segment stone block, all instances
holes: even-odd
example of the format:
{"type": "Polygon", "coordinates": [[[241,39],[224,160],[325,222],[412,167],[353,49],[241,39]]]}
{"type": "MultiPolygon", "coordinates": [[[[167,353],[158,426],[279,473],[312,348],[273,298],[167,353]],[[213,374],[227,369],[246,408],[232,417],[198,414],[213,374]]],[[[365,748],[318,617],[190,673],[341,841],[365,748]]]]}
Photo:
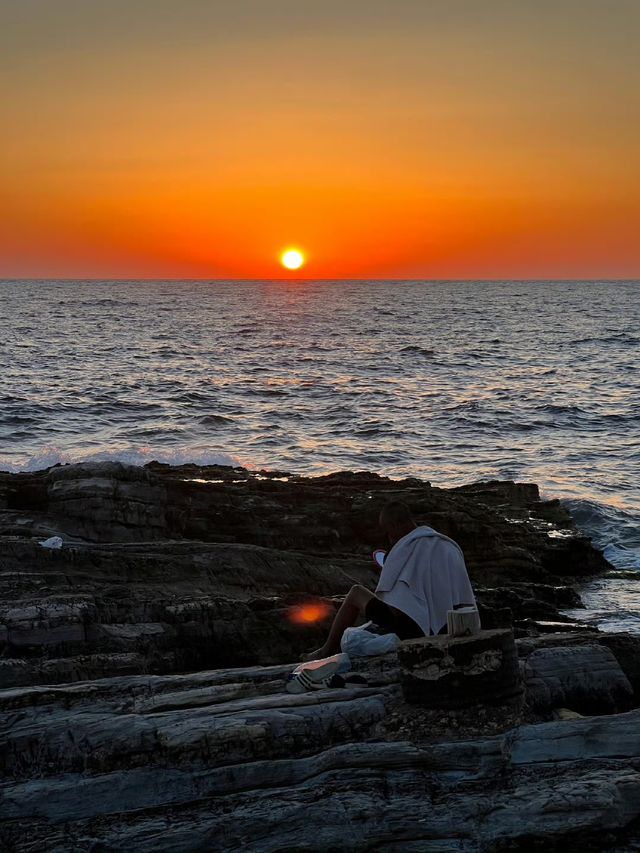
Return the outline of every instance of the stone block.
{"type": "Polygon", "coordinates": [[[503,629],[486,631],[467,637],[451,637],[446,635],[407,641],[399,646],[398,655],[402,671],[402,685],[406,701],[431,708],[459,708],[482,704],[504,704],[518,701],[522,694],[517,652],[512,631],[503,629]]]}

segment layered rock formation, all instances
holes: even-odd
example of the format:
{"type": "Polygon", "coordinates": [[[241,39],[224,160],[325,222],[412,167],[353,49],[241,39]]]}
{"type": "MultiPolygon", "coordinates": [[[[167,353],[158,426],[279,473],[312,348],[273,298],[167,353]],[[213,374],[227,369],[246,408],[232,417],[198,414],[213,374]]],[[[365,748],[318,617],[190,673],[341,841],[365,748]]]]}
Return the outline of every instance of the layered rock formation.
{"type": "Polygon", "coordinates": [[[0,691],[0,705],[4,720],[0,759],[3,772],[0,841],[10,851],[144,851],[345,851],[480,851],[553,849],[612,850],[612,839],[624,845],[624,836],[640,815],[640,712],[523,726],[492,735],[433,739],[427,725],[411,740],[385,741],[386,720],[394,708],[403,709],[394,684],[290,695],[283,692],[284,679],[292,667],[279,667],[201,672],[194,675],[121,677],[72,685],[0,691]]]}
{"type": "Polygon", "coordinates": [[[540,501],[535,485],[491,482],[453,490],[438,489],[417,480],[394,481],[368,474],[342,474],[310,479],[281,474],[255,475],[241,469],[151,466],[144,469],[112,463],[55,467],[45,472],[0,475],[0,640],[4,645],[0,680],[5,686],[57,682],[136,672],[171,672],[200,667],[271,664],[296,658],[320,639],[324,623],[296,623],[287,618],[291,606],[345,593],[354,582],[375,586],[376,574],[368,555],[381,543],[376,517],[384,502],[395,497],[408,501],[419,519],[454,537],[463,547],[475,586],[493,585],[480,595],[486,627],[500,627],[521,619],[559,619],[558,606],[576,606],[558,579],[595,574],[608,566],[600,553],[576,533],[570,518],[558,501],[540,501]],[[44,550],[37,540],[59,534],[65,542],[61,551],[44,550]]]}
{"type": "Polygon", "coordinates": [[[640,686],[635,638],[577,629],[561,612],[580,603],[571,582],[607,570],[607,562],[576,529],[557,501],[542,501],[531,484],[485,483],[445,491],[416,480],[394,481],[368,474],[345,473],[313,479],[216,467],[150,465],[143,469],[104,463],[58,467],[40,473],[0,475],[0,703],[4,717],[0,754],[3,773],[0,842],[9,851],[285,851],[304,850],[387,851],[531,849],[532,843],[598,845],[630,828],[640,813],[640,747],[634,710],[640,686]],[[298,695],[283,692],[293,661],[324,636],[334,601],[354,583],[376,584],[370,552],[381,544],[376,517],[385,500],[405,499],[418,517],[462,544],[487,628],[514,627],[528,705],[512,704],[522,691],[509,691],[510,707],[463,718],[437,709],[412,709],[403,698],[402,655],[369,661],[359,667],[367,685],[298,695]],[[517,725],[548,719],[561,703],[578,713],[611,712],[611,716],[517,725]],[[38,541],[57,534],[64,540],[61,550],[46,550],[38,541]]]}

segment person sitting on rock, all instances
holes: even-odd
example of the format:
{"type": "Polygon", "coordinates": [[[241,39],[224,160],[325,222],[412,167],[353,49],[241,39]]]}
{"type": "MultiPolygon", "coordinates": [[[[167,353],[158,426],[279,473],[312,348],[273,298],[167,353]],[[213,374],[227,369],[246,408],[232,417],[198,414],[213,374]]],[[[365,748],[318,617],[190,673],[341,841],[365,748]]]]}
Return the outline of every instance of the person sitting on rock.
{"type": "Polygon", "coordinates": [[[360,584],[352,587],[335,616],[326,641],[322,647],[305,656],[306,660],[318,659],[338,653],[344,629],[355,625],[362,616],[380,629],[379,633],[394,633],[402,640],[443,633],[447,631],[447,612],[461,606],[475,606],[475,598],[468,575],[463,554],[457,543],[430,527],[417,525],[408,506],[400,501],[392,501],[382,508],[379,519],[380,526],[392,545],[386,557],[375,593],[360,584]]]}

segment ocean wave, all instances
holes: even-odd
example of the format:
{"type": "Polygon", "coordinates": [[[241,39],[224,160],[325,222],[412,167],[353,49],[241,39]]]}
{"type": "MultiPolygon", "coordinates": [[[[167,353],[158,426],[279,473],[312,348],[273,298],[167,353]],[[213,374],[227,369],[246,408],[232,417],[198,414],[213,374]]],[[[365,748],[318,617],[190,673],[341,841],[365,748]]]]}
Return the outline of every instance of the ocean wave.
{"type": "Polygon", "coordinates": [[[613,334],[606,338],[601,339],[603,343],[616,343],[634,346],[640,345],[640,337],[624,332],[619,332],[613,334]]]}
{"type": "Polygon", "coordinates": [[[400,351],[401,353],[419,355],[428,358],[433,358],[436,354],[434,349],[422,347],[415,345],[408,345],[401,348],[400,351]]]}
{"type": "Polygon", "coordinates": [[[213,451],[202,447],[166,448],[132,447],[115,450],[107,449],[65,452],[53,446],[48,446],[19,463],[4,461],[0,455],[0,470],[14,473],[39,471],[61,464],[74,464],[85,462],[117,461],[122,463],[141,467],[151,462],[156,462],[173,465],[195,464],[203,466],[210,465],[247,466],[237,456],[221,451],[213,451]]]}
{"type": "Polygon", "coordinates": [[[619,423],[635,422],[640,420],[640,412],[631,412],[629,413],[610,413],[601,415],[599,418],[606,422],[619,423]]]}
{"type": "Polygon", "coordinates": [[[354,435],[364,438],[370,437],[374,437],[382,435],[388,435],[392,434],[388,423],[378,422],[373,422],[369,423],[365,423],[359,426],[355,426],[351,423],[348,428],[353,429],[354,435]]]}
{"type": "Polygon", "coordinates": [[[640,514],[609,505],[590,500],[577,498],[563,500],[564,505],[568,508],[579,529],[590,537],[595,545],[602,550],[606,558],[618,569],[640,569],[640,514]]]}
{"type": "Polygon", "coordinates": [[[570,342],[574,345],[585,344],[620,344],[634,346],[640,345],[640,338],[632,334],[625,332],[617,332],[604,337],[594,336],[589,336],[575,339],[570,342]]]}
{"type": "MultiPolygon", "coordinates": [[[[11,414],[4,416],[0,415],[0,424],[10,426],[15,426],[31,424],[36,422],[36,418],[32,416],[16,414],[11,414]]],[[[15,433],[12,437],[15,438],[15,433]]]]}
{"type": "Polygon", "coordinates": [[[289,395],[287,389],[261,386],[263,387],[255,388],[249,387],[244,389],[244,393],[256,397],[264,396],[271,397],[285,397],[289,395]]]}
{"type": "Polygon", "coordinates": [[[85,307],[91,308],[92,307],[125,307],[129,308],[131,304],[129,301],[125,302],[120,300],[106,297],[85,303],[85,307]]]}
{"type": "Polygon", "coordinates": [[[208,425],[213,425],[231,423],[233,422],[232,419],[221,415],[213,414],[209,414],[201,417],[199,420],[200,423],[208,425]]]}
{"type": "Polygon", "coordinates": [[[470,400],[457,403],[444,409],[444,413],[463,412],[472,412],[479,411],[482,407],[481,401],[476,400],[470,400]]]}
{"type": "Polygon", "coordinates": [[[200,391],[195,391],[187,391],[177,394],[172,397],[173,402],[184,404],[195,403],[201,403],[212,404],[212,393],[208,393],[200,391]]]}
{"type": "Polygon", "coordinates": [[[547,404],[535,407],[537,410],[552,414],[590,414],[578,406],[574,405],[550,404],[547,404]]]}

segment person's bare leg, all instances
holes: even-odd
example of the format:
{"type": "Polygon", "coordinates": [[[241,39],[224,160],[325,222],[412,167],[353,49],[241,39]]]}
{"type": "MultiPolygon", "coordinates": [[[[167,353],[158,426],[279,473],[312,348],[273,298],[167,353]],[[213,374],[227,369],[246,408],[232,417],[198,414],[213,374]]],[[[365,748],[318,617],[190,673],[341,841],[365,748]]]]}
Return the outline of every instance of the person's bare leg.
{"type": "Polygon", "coordinates": [[[345,629],[354,625],[363,613],[367,604],[375,595],[371,591],[360,585],[352,587],[335,616],[326,641],[322,647],[304,656],[303,660],[317,660],[337,653],[340,649],[340,642],[345,629]]]}

